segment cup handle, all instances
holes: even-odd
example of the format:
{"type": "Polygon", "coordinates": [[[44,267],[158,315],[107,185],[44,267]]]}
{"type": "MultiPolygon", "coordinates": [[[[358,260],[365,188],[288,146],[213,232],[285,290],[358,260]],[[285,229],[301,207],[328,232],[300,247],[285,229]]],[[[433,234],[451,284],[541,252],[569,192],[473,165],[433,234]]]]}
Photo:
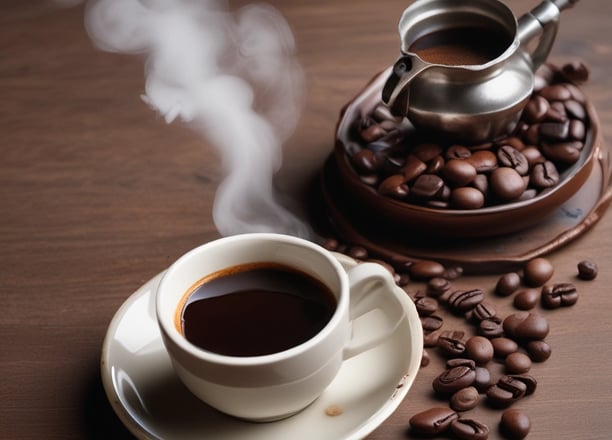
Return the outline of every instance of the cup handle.
{"type": "Polygon", "coordinates": [[[366,262],[359,264],[348,271],[350,290],[350,311],[349,316],[351,323],[351,337],[348,345],[344,348],[343,357],[347,359],[372,348],[385,340],[392,335],[406,314],[405,307],[399,295],[397,287],[390,272],[379,264],[366,262]],[[365,332],[358,331],[359,323],[358,318],[374,310],[380,310],[385,316],[386,325],[374,331],[365,332]]]}
{"type": "Polygon", "coordinates": [[[535,38],[541,36],[537,45],[530,54],[532,62],[532,69],[534,72],[545,62],[549,55],[556,38],[561,11],[574,5],[579,0],[546,0],[524,15],[518,21],[518,38],[522,45],[526,45],[535,38]]]}
{"type": "Polygon", "coordinates": [[[390,108],[393,113],[400,116],[406,116],[408,109],[408,96],[409,94],[408,87],[411,81],[423,71],[432,66],[423,61],[417,56],[409,53],[402,56],[396,61],[392,69],[391,73],[387,79],[382,91],[382,99],[390,108]]]}

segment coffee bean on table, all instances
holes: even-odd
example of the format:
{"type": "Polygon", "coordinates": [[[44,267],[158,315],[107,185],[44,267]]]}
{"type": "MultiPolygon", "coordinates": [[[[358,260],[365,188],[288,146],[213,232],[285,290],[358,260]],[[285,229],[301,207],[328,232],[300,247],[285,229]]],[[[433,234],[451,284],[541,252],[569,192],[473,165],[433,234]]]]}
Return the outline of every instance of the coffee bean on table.
{"type": "Polygon", "coordinates": [[[502,336],[504,331],[503,326],[503,322],[501,318],[495,316],[495,317],[484,319],[479,323],[478,330],[479,334],[488,338],[493,338],[497,337],[502,336]]]}
{"type": "Polygon", "coordinates": [[[557,283],[552,285],[546,285],[542,287],[541,295],[542,305],[547,308],[551,309],[570,306],[574,305],[578,299],[578,292],[575,286],[571,283],[557,283]]]}
{"type": "Polygon", "coordinates": [[[429,280],[427,284],[427,294],[435,298],[438,298],[444,295],[451,288],[451,284],[449,280],[445,278],[439,277],[434,277],[429,280]]]}
{"type": "Polygon", "coordinates": [[[506,407],[512,404],[524,396],[527,391],[527,385],[521,381],[514,378],[508,375],[502,375],[497,383],[491,386],[486,392],[487,400],[493,407],[506,407]]]}
{"type": "Polygon", "coordinates": [[[466,342],[464,355],[470,359],[474,360],[477,365],[484,365],[493,359],[494,353],[494,349],[490,340],[482,336],[471,336],[466,342]]]}
{"type": "Polygon", "coordinates": [[[513,302],[514,307],[520,310],[529,310],[534,308],[537,304],[540,298],[540,293],[537,289],[533,288],[529,288],[527,289],[521,289],[514,295],[513,302]]]}
{"type": "Polygon", "coordinates": [[[521,279],[518,273],[514,272],[510,272],[501,276],[498,280],[495,289],[496,293],[501,296],[506,296],[510,295],[516,291],[520,287],[521,279]]]}
{"type": "Polygon", "coordinates": [[[530,357],[533,362],[543,362],[550,358],[552,350],[549,344],[544,341],[540,340],[538,341],[532,341],[527,343],[525,347],[530,357]]]}
{"type": "Polygon", "coordinates": [[[432,382],[432,386],[435,392],[440,395],[451,395],[460,390],[473,384],[476,376],[474,365],[464,364],[449,368],[448,368],[437,376],[432,382]]]}
{"type": "Polygon", "coordinates": [[[427,280],[436,277],[440,277],[444,274],[445,268],[442,264],[435,261],[427,260],[422,260],[416,262],[409,267],[409,274],[413,280],[427,280]]]}
{"type": "Polygon", "coordinates": [[[487,319],[495,317],[497,313],[495,307],[490,303],[486,301],[482,301],[482,302],[476,305],[473,309],[469,311],[465,318],[467,318],[478,323],[485,319],[487,319]]]}
{"type": "Polygon", "coordinates": [[[424,317],[428,316],[432,314],[438,310],[438,301],[433,298],[425,296],[417,296],[414,300],[415,305],[419,316],[424,317]]]}
{"type": "Polygon", "coordinates": [[[450,407],[457,412],[461,412],[470,410],[474,408],[478,405],[479,399],[479,393],[477,389],[473,386],[469,386],[459,390],[452,395],[450,399],[450,407]]]}
{"type": "Polygon", "coordinates": [[[449,429],[453,421],[458,419],[459,415],[454,411],[447,407],[434,407],[414,415],[409,420],[409,424],[411,428],[416,434],[428,436],[435,436],[444,432],[449,429]]]}
{"type": "Polygon", "coordinates": [[[511,440],[521,440],[528,436],[531,426],[531,422],[529,417],[524,412],[518,409],[511,408],[504,411],[502,414],[499,428],[502,435],[511,440]]]}
{"type": "Polygon", "coordinates": [[[461,313],[471,310],[483,301],[484,297],[483,289],[475,288],[474,289],[458,290],[451,293],[448,299],[448,303],[453,311],[461,313]]]}
{"type": "Polygon", "coordinates": [[[596,263],[590,260],[583,260],[578,263],[577,267],[578,271],[578,277],[583,280],[592,280],[596,278],[598,274],[598,267],[596,263]]]}
{"type": "Polygon", "coordinates": [[[516,352],[519,348],[518,344],[514,340],[507,338],[501,337],[491,339],[491,343],[494,349],[494,353],[495,357],[503,359],[510,354],[516,352]]]}
{"type": "Polygon", "coordinates": [[[518,312],[510,315],[503,320],[503,329],[507,336],[518,341],[543,340],[548,334],[550,329],[549,324],[545,317],[536,313],[523,311],[524,312],[518,312]]]}
{"type": "Polygon", "coordinates": [[[534,287],[538,287],[544,285],[549,280],[550,280],[554,273],[554,268],[548,259],[542,257],[538,257],[527,262],[523,269],[524,275],[524,280],[527,285],[534,287]]]}
{"type": "Polygon", "coordinates": [[[440,351],[447,356],[456,357],[461,356],[465,350],[464,331],[443,331],[438,338],[437,346],[440,351]]]}
{"type": "Polygon", "coordinates": [[[504,365],[507,373],[512,374],[520,374],[525,373],[529,371],[531,367],[531,359],[526,354],[517,351],[508,355],[504,360],[504,365]]]}
{"type": "Polygon", "coordinates": [[[456,438],[460,440],[484,440],[488,439],[489,429],[485,424],[473,419],[468,419],[460,418],[453,421],[451,425],[451,430],[456,438]]]}
{"type": "Polygon", "coordinates": [[[534,377],[530,375],[525,373],[519,374],[509,374],[508,376],[523,383],[526,386],[525,397],[534,393],[537,387],[537,381],[534,377]]]}
{"type": "Polygon", "coordinates": [[[433,314],[429,315],[421,318],[421,322],[423,330],[427,332],[432,332],[438,330],[442,327],[443,323],[443,317],[433,314]]]}
{"type": "Polygon", "coordinates": [[[491,386],[492,382],[491,374],[488,368],[484,367],[477,366],[475,367],[476,377],[472,385],[481,393],[484,393],[491,386]]]}

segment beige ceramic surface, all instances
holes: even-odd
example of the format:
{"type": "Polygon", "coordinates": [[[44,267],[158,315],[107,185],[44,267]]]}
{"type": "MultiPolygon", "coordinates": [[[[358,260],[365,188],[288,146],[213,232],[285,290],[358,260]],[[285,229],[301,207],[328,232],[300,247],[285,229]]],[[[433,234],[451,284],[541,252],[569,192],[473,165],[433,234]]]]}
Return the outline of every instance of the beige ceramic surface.
{"type": "MultiPolygon", "coordinates": [[[[318,400],[297,415],[273,423],[249,423],[221,414],[194,397],[180,382],[173,371],[170,360],[164,348],[155,318],[153,293],[160,279],[160,274],[145,284],[127,299],[115,315],[108,329],[102,351],[101,370],[105,391],[115,412],[133,434],[142,439],[227,439],[235,440],[316,439],[320,440],[357,439],[365,437],[394,412],[407,394],[418,372],[422,354],[422,331],[415,305],[403,294],[406,316],[387,342],[344,362],[337,377],[318,400]],[[326,415],[326,411],[341,408],[342,414],[334,416],[326,415]]],[[[366,317],[365,331],[380,326],[379,315],[366,317]]],[[[355,261],[341,254],[335,254],[345,269],[355,266],[355,261]]]]}

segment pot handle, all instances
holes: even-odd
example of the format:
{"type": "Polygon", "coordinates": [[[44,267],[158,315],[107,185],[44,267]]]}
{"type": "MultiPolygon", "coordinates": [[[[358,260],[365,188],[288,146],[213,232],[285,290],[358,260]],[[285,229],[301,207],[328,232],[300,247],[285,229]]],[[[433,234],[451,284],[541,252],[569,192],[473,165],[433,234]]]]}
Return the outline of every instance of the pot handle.
{"type": "Polygon", "coordinates": [[[389,106],[393,114],[400,116],[406,116],[408,108],[408,90],[410,82],[423,71],[432,66],[425,62],[414,54],[409,53],[401,56],[395,63],[392,69],[391,73],[387,79],[382,91],[382,101],[389,106]]]}
{"type": "Polygon", "coordinates": [[[532,70],[535,72],[539,66],[545,62],[551,50],[555,40],[559,24],[560,12],[565,9],[572,7],[579,0],[546,0],[524,15],[518,21],[518,38],[522,45],[526,45],[535,38],[539,36],[540,40],[534,50],[530,52],[532,63],[532,70]]]}

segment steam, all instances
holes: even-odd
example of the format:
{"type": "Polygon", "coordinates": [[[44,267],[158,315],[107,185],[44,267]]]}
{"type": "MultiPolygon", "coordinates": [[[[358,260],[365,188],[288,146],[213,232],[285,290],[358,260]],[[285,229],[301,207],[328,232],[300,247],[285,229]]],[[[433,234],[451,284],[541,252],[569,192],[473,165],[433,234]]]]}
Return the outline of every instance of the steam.
{"type": "Polygon", "coordinates": [[[217,191],[214,203],[213,216],[218,231],[223,235],[260,231],[279,232],[305,237],[310,235],[308,225],[281,204],[281,196],[274,186],[273,178],[282,163],[282,146],[295,129],[301,111],[304,83],[303,73],[295,58],[295,42],[289,26],[277,10],[264,4],[246,6],[235,12],[230,11],[226,2],[219,0],[94,0],[86,3],[85,22],[86,28],[95,45],[102,50],[130,54],[143,54],[146,58],[146,77],[144,101],[163,116],[168,124],[180,118],[204,137],[218,150],[225,176],[217,191]]]}

